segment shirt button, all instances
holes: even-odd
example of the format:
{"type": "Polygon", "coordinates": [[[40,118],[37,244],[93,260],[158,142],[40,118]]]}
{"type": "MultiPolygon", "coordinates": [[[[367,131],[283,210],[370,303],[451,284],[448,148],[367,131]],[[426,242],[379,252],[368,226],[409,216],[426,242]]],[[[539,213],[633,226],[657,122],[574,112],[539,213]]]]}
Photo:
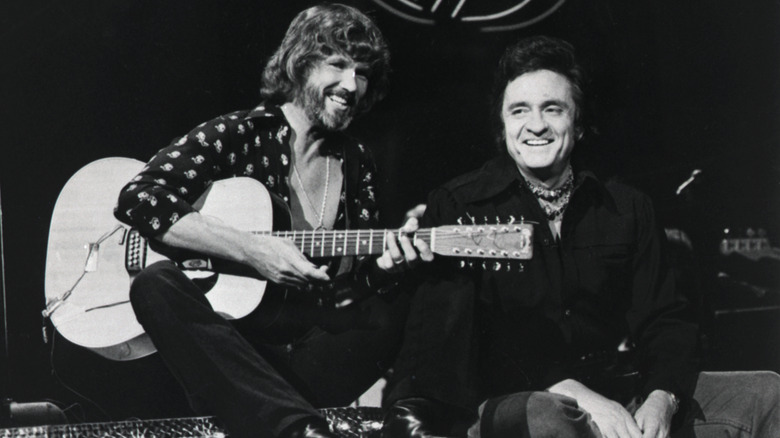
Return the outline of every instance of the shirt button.
{"type": "Polygon", "coordinates": [[[564,312],[564,317],[567,318],[571,317],[571,310],[569,309],[565,309],[564,312]]]}
{"type": "Polygon", "coordinates": [[[549,245],[550,241],[548,238],[544,238],[542,242],[545,246],[549,245]]]}

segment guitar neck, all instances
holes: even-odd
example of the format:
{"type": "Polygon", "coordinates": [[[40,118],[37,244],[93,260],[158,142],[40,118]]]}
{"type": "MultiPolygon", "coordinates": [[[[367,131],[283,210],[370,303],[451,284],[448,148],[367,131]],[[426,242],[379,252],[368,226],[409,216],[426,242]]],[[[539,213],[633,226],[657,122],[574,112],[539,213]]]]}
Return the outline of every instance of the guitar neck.
{"type": "MultiPolygon", "coordinates": [[[[310,257],[329,257],[370,255],[383,253],[387,248],[387,235],[391,232],[397,234],[397,230],[355,229],[357,230],[300,230],[265,232],[258,234],[266,234],[291,240],[304,254],[310,257]]],[[[430,247],[434,229],[421,229],[410,235],[410,239],[424,240],[430,247]]]]}
{"type": "MultiPolygon", "coordinates": [[[[532,225],[527,223],[519,223],[506,225],[444,226],[418,230],[409,236],[412,241],[419,240],[425,242],[435,254],[448,256],[505,259],[530,259],[532,254],[532,225]]],[[[398,230],[356,229],[358,230],[309,230],[271,231],[259,233],[291,240],[308,257],[332,257],[382,254],[387,248],[387,238],[390,232],[397,235],[398,230]]]]}

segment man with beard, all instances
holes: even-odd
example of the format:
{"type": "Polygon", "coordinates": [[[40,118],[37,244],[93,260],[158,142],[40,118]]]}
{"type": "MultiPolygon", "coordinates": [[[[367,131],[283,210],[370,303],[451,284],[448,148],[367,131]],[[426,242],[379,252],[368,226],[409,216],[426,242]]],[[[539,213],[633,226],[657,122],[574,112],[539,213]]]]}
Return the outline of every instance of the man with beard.
{"type": "MultiPolygon", "coordinates": [[[[168,245],[248,266],[277,287],[269,287],[258,308],[247,317],[230,323],[214,311],[201,289],[170,261],[149,265],[135,279],[129,292],[135,314],[172,373],[184,388],[190,404],[197,413],[217,415],[232,436],[332,437],[318,407],[349,405],[385,372],[398,345],[407,302],[390,294],[376,295],[342,307],[319,306],[311,287],[331,280],[327,267],[314,265],[289,239],[240,231],[196,211],[193,205],[213,181],[239,176],[254,178],[288,207],[295,230],[375,228],[378,222],[374,186],[375,166],[368,149],[342,133],[356,115],[366,111],[385,94],[390,55],[380,32],[371,20],[353,7],[335,4],[311,7],[295,17],[276,53],[270,59],[263,73],[262,103],[252,110],[235,112],[207,121],[159,152],[121,192],[115,212],[117,218],[139,229],[144,236],[168,245]]],[[[396,274],[422,259],[430,260],[433,256],[425,243],[387,233],[387,250],[379,257],[356,259],[341,266],[354,290],[386,290],[396,274]]],[[[417,225],[409,223],[404,231],[413,231],[417,225]]]]}

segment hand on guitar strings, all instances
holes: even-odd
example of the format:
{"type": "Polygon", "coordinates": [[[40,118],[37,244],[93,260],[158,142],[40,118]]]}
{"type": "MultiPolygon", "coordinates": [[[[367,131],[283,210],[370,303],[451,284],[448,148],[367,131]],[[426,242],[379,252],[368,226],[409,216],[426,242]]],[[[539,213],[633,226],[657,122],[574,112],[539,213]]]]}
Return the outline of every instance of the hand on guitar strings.
{"type": "Polygon", "coordinates": [[[399,273],[407,270],[411,268],[422,261],[428,262],[432,260],[434,256],[427,243],[420,239],[415,239],[414,243],[409,236],[418,230],[419,226],[417,217],[407,214],[407,220],[403,227],[399,229],[397,234],[389,232],[387,236],[387,249],[376,261],[378,267],[388,273],[399,273]]]}
{"type": "Polygon", "coordinates": [[[322,283],[331,280],[326,271],[328,266],[317,266],[307,259],[291,240],[273,236],[257,236],[261,241],[251,246],[253,250],[250,256],[251,265],[268,280],[283,286],[299,288],[304,288],[313,283],[322,283]]]}
{"type": "Polygon", "coordinates": [[[322,283],[330,280],[324,266],[319,267],[310,262],[296,246],[294,242],[288,239],[271,235],[257,234],[241,231],[226,224],[219,218],[197,213],[188,214],[181,218],[161,236],[162,242],[168,245],[191,250],[247,265],[258,271],[268,281],[287,287],[304,288],[313,283],[322,283]]]}

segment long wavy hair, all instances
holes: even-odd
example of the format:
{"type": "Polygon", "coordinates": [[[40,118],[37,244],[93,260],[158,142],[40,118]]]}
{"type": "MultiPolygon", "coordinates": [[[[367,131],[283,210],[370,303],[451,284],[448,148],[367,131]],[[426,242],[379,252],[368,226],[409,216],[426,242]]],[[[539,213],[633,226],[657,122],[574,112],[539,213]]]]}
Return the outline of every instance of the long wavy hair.
{"type": "Polygon", "coordinates": [[[309,8],[299,13],[291,23],[281,44],[265,66],[261,91],[262,98],[271,103],[280,104],[293,101],[297,92],[303,88],[309,74],[315,63],[335,54],[346,55],[355,61],[368,64],[370,68],[366,93],[357,106],[358,113],[365,112],[385,96],[387,87],[390,57],[389,51],[381,32],[372,20],[354,7],[341,4],[324,4],[309,8]]]}
{"type": "Polygon", "coordinates": [[[493,129],[499,151],[505,148],[504,128],[501,114],[505,90],[508,84],[523,74],[540,70],[550,70],[567,78],[571,85],[574,103],[576,107],[574,123],[578,133],[584,133],[589,113],[586,107],[585,90],[587,86],[587,76],[585,70],[577,60],[574,47],[569,43],[563,40],[546,36],[535,36],[522,39],[507,48],[499,62],[495,77],[491,98],[491,118],[493,122],[493,129]]]}

